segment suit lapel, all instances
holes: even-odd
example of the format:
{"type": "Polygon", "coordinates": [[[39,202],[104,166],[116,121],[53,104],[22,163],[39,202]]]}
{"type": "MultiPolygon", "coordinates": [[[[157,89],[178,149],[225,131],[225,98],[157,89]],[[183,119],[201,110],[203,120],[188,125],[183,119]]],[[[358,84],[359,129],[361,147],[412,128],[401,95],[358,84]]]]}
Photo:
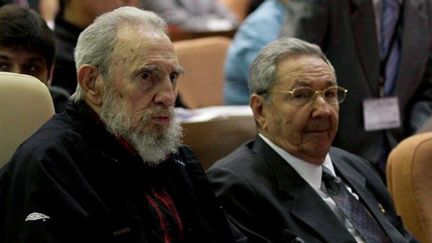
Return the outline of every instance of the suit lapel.
{"type": "Polygon", "coordinates": [[[355,44],[362,66],[364,72],[371,91],[377,96],[379,91],[378,83],[380,66],[380,60],[377,39],[377,32],[375,21],[375,17],[373,5],[371,0],[350,0],[351,4],[351,22],[353,30],[355,44]]]}
{"type": "Polygon", "coordinates": [[[287,194],[292,201],[282,202],[293,216],[309,226],[307,230],[312,230],[327,242],[349,242],[354,241],[351,235],[327,205],[316,192],[292,167],[269,146],[259,137],[257,137],[254,144],[253,150],[272,170],[276,177],[278,183],[278,187],[283,193],[287,194]]]}
{"type": "MultiPolygon", "coordinates": [[[[337,217],[313,189],[303,180],[303,186],[299,186],[295,189],[290,191],[288,190],[293,187],[293,185],[285,184],[281,180],[280,189],[285,192],[293,194],[295,199],[291,212],[293,215],[316,231],[326,242],[343,242],[352,241],[353,239],[351,235],[337,217]]],[[[283,178],[293,178],[293,174],[287,174],[283,178]]]]}
{"type": "Polygon", "coordinates": [[[430,30],[428,24],[425,2],[422,0],[411,0],[409,1],[403,1],[403,6],[402,33],[400,62],[399,66],[404,68],[402,69],[398,69],[396,84],[396,94],[400,94],[400,103],[402,107],[408,102],[408,98],[412,96],[422,79],[420,78],[413,79],[413,77],[417,77],[420,72],[420,69],[425,67],[421,64],[426,63],[426,59],[429,52],[428,49],[429,36],[430,30]]]}

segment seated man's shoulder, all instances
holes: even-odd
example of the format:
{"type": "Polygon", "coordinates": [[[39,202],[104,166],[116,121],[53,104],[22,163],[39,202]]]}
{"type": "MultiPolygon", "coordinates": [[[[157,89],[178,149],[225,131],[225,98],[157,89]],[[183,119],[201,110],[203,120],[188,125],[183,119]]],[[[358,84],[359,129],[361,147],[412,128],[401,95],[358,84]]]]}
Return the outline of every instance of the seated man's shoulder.
{"type": "Polygon", "coordinates": [[[27,144],[27,146],[35,146],[41,148],[49,147],[63,144],[66,142],[72,142],[77,139],[79,139],[80,135],[74,127],[73,122],[64,114],[56,114],[29,138],[24,144],[27,144]]]}
{"type": "Polygon", "coordinates": [[[358,172],[369,177],[373,175],[376,175],[376,177],[379,177],[379,174],[375,166],[373,161],[369,161],[355,154],[349,152],[340,148],[332,147],[330,151],[330,155],[333,161],[334,160],[338,160],[340,163],[347,164],[358,172]]]}
{"type": "Polygon", "coordinates": [[[210,178],[224,176],[222,177],[243,178],[240,180],[248,180],[252,174],[254,174],[258,171],[267,171],[263,168],[267,165],[264,163],[257,163],[258,159],[249,146],[252,146],[253,142],[248,142],[250,143],[244,144],[233,151],[231,153],[215,162],[207,171],[210,178]]]}
{"type": "Polygon", "coordinates": [[[236,166],[240,164],[244,164],[243,161],[252,159],[253,155],[253,154],[248,144],[252,144],[250,143],[246,144],[244,144],[238,147],[232,151],[232,152],[218,160],[214,165],[216,166],[223,167],[229,167],[236,166]]]}
{"type": "Polygon", "coordinates": [[[343,161],[350,164],[360,164],[363,166],[368,166],[368,167],[372,165],[372,163],[364,158],[360,156],[343,149],[336,147],[331,147],[330,151],[329,151],[332,158],[332,159],[335,158],[343,161]]]}

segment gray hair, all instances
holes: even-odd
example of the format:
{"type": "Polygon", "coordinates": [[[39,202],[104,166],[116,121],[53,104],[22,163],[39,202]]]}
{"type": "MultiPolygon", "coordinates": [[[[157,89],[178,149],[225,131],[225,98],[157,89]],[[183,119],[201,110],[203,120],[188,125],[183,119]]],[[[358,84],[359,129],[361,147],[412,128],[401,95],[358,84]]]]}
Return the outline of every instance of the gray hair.
{"type": "MultiPolygon", "coordinates": [[[[103,14],[96,18],[94,22],[85,29],[79,36],[75,50],[74,55],[77,71],[82,65],[89,64],[98,68],[98,72],[107,80],[110,81],[110,71],[112,54],[117,40],[117,33],[120,28],[125,26],[144,26],[149,28],[149,30],[159,32],[167,35],[167,25],[165,21],[156,14],[152,12],[133,7],[125,6],[103,14]]],[[[82,99],[83,95],[78,84],[76,91],[72,96],[72,99],[76,101],[82,99]]]]}
{"type": "Polygon", "coordinates": [[[267,99],[266,91],[270,90],[276,82],[277,64],[281,61],[290,58],[295,58],[299,56],[314,56],[319,58],[326,62],[331,68],[334,71],[333,67],[318,45],[312,44],[302,40],[294,38],[282,38],[272,42],[264,47],[252,63],[249,75],[249,90],[252,95],[253,93],[260,94],[264,94],[267,99]]]}

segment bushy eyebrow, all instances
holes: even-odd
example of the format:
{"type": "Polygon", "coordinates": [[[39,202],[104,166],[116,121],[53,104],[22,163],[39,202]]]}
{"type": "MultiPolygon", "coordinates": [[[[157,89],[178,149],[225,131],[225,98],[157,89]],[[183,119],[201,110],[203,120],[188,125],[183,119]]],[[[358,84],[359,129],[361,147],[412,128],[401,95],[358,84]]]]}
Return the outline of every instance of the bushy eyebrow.
{"type": "MultiPolygon", "coordinates": [[[[147,71],[155,71],[153,70],[159,71],[161,70],[160,66],[155,64],[144,64],[138,68],[133,72],[134,74],[141,73],[147,71]]],[[[174,72],[179,73],[179,74],[184,73],[184,69],[180,66],[178,66],[173,69],[175,69],[174,72]]]]}
{"type": "MultiPolygon", "coordinates": [[[[311,81],[302,80],[298,80],[294,82],[295,83],[291,85],[290,88],[307,87],[309,87],[311,83],[311,81]]],[[[331,79],[327,81],[327,86],[333,86],[337,85],[336,81],[331,79]]]]}
{"type": "Polygon", "coordinates": [[[144,72],[158,70],[158,69],[157,65],[151,64],[147,64],[142,66],[141,66],[134,71],[133,74],[135,76],[139,74],[144,72]]]}
{"type": "MultiPolygon", "coordinates": [[[[134,71],[132,74],[133,77],[136,77],[140,75],[145,72],[152,72],[161,73],[162,71],[162,70],[159,65],[153,64],[147,64],[143,65],[134,71]]],[[[178,66],[173,69],[175,70],[169,73],[170,74],[175,74],[180,75],[184,73],[184,69],[180,66],[178,66]]]]}

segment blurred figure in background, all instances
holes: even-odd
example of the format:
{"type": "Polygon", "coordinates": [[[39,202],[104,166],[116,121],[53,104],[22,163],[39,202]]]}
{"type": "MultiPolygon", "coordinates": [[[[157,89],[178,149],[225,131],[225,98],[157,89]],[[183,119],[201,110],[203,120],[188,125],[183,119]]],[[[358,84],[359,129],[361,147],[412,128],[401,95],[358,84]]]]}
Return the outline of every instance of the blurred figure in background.
{"type": "Polygon", "coordinates": [[[38,6],[40,15],[44,18],[48,25],[51,29],[54,29],[54,21],[57,14],[60,8],[60,0],[43,0],[39,2],[38,6]]]}
{"type": "Polygon", "coordinates": [[[55,62],[55,68],[53,76],[53,84],[62,87],[72,94],[74,92],[77,84],[75,64],[73,55],[78,37],[82,30],[92,23],[95,18],[103,13],[108,12],[121,6],[135,5],[138,4],[137,0],[94,0],[90,1],[86,0],[61,0],[60,5],[60,10],[55,20],[54,32],[55,34],[57,46],[57,50],[55,62]]]}
{"type": "Polygon", "coordinates": [[[177,31],[208,31],[227,30],[234,29],[238,26],[239,22],[235,15],[230,10],[226,8],[217,0],[201,0],[197,1],[191,0],[165,0],[161,1],[149,0],[141,0],[142,6],[144,9],[153,11],[166,20],[169,26],[170,30],[177,31]]]}
{"type": "Polygon", "coordinates": [[[54,35],[40,15],[36,12],[26,7],[11,4],[0,7],[0,71],[19,73],[34,76],[47,85],[53,99],[56,113],[63,111],[70,94],[60,87],[56,87],[51,85],[52,72],[54,67],[55,45],[54,35]]]}
{"type": "Polygon", "coordinates": [[[15,4],[19,5],[23,7],[29,7],[33,9],[38,12],[41,16],[47,23],[50,28],[53,28],[54,24],[54,20],[55,16],[59,9],[59,0],[0,0],[0,6],[7,4],[15,4]]]}
{"type": "Polygon", "coordinates": [[[236,33],[228,51],[225,63],[224,103],[228,105],[243,105],[248,104],[249,100],[248,78],[249,68],[253,60],[261,49],[261,48],[278,38],[285,18],[285,6],[288,0],[266,0],[252,13],[243,21],[236,33]]]}

